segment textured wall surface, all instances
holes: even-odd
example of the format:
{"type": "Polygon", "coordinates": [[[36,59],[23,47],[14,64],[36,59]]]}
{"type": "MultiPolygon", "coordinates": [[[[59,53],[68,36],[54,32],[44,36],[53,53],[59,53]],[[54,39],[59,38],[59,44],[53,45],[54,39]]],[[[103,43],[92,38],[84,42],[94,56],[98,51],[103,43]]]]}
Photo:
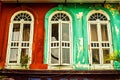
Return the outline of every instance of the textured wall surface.
{"type": "MultiPolygon", "coordinates": [[[[113,51],[118,50],[119,52],[120,46],[118,45],[120,41],[119,42],[120,38],[119,39],[120,32],[119,34],[120,26],[120,9],[118,8],[120,5],[118,4],[67,4],[65,5],[60,5],[57,7],[53,8],[46,14],[45,21],[46,36],[44,52],[45,58],[44,62],[47,63],[48,57],[48,51],[47,53],[48,47],[48,34],[50,33],[47,33],[49,29],[48,23],[48,19],[50,15],[51,14],[55,11],[62,10],[67,12],[71,15],[72,19],[72,47],[73,51],[72,49],[73,57],[73,64],[75,69],[80,69],[84,70],[85,69],[89,69],[90,65],[89,64],[89,60],[88,53],[89,55],[88,48],[89,50],[88,41],[89,40],[88,37],[89,37],[87,23],[87,17],[89,13],[89,12],[94,11],[102,11],[102,12],[107,14],[109,16],[110,20],[110,26],[112,37],[111,35],[112,39],[112,45],[113,51]]],[[[114,63],[114,67],[117,69],[119,69],[119,63],[115,61],[114,63]]]]}
{"type": "MultiPolygon", "coordinates": [[[[41,4],[11,4],[3,3],[2,5],[0,1],[0,65],[4,66],[5,64],[7,48],[8,39],[9,27],[10,20],[12,15],[16,12],[21,10],[26,11],[26,10],[32,13],[34,17],[34,33],[32,51],[32,63],[30,66],[31,69],[43,69],[47,68],[48,52],[47,53],[48,47],[48,19],[51,13],[58,10],[62,10],[67,12],[71,15],[72,19],[72,45],[73,61],[73,65],[75,69],[89,69],[88,46],[88,42],[87,23],[87,16],[90,11],[95,10],[102,10],[102,11],[107,13],[110,18],[110,25],[112,36],[112,44],[113,50],[120,50],[120,27],[120,5],[118,4],[77,4],[41,4]]],[[[119,67],[120,63],[116,62],[114,62],[114,65],[115,69],[119,69],[119,67]]]]}

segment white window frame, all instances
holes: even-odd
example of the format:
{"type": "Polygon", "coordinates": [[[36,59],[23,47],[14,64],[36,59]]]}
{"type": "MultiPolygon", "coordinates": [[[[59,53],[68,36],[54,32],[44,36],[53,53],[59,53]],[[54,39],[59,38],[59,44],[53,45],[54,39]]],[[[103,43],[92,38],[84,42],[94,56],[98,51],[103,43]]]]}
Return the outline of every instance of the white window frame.
{"type": "Polygon", "coordinates": [[[98,10],[100,11],[91,11],[89,15],[87,16],[88,26],[88,40],[89,38],[88,42],[88,46],[89,50],[88,49],[89,53],[89,61],[91,69],[113,69],[113,63],[111,60],[109,64],[104,64],[103,61],[104,57],[103,59],[103,51],[102,53],[103,49],[110,49],[110,54],[112,51],[112,39],[111,35],[110,22],[109,23],[110,19],[109,17],[104,11],[98,10]],[[98,43],[99,45],[99,47],[91,47],[91,42],[92,44],[91,37],[90,28],[90,24],[96,24],[98,29],[97,30],[98,35],[97,36],[101,36],[100,37],[98,37],[98,41],[96,42],[97,41],[93,41],[93,43],[98,43]],[[107,17],[107,21],[102,21],[98,20],[94,21],[88,21],[89,17],[93,14],[95,13],[100,13],[107,17]],[[101,24],[107,24],[108,37],[108,41],[102,41],[101,38],[102,38],[101,35],[101,31],[100,33],[101,29],[101,25],[100,27],[101,24]],[[93,64],[92,61],[92,49],[98,49],[99,51],[100,64],[93,64]],[[109,47],[103,47],[102,48],[101,43],[109,43],[109,47]]]}
{"type": "Polygon", "coordinates": [[[28,61],[28,65],[30,65],[32,60],[32,48],[33,36],[34,22],[34,18],[32,14],[30,12],[26,11],[19,11],[15,13],[14,13],[12,17],[11,18],[10,26],[9,30],[8,45],[7,49],[6,62],[6,68],[20,68],[21,66],[20,67],[20,62],[21,50],[24,49],[29,49],[29,52],[28,57],[31,59],[28,61]],[[19,23],[20,25],[20,30],[19,41],[13,41],[12,40],[12,35],[13,31],[12,33],[13,28],[13,24],[16,24],[14,23],[19,23]],[[29,41],[22,41],[23,26],[23,24],[30,24],[30,34],[29,34],[30,36],[29,39],[30,37],[29,41]],[[18,50],[18,54],[17,63],[11,63],[9,62],[10,54],[10,49],[13,48],[17,48],[18,50]],[[19,21],[15,21],[14,18],[19,14],[21,13],[24,13],[29,15],[31,17],[31,21],[25,21],[22,19],[19,21]],[[11,46],[12,41],[14,43],[17,42],[20,44],[17,46],[11,46]],[[29,46],[25,46],[25,45],[29,44],[29,46]],[[22,46],[20,45],[24,44],[24,46],[22,46]]]}
{"type": "MultiPolygon", "coordinates": [[[[49,37],[49,42],[48,40],[49,44],[49,49],[48,47],[49,51],[48,49],[48,56],[49,54],[48,58],[49,56],[48,60],[48,64],[51,66],[60,66],[60,65],[64,66],[68,66],[72,65],[73,60],[72,62],[73,58],[72,60],[72,42],[71,44],[72,40],[72,23],[71,25],[72,18],[71,17],[67,12],[63,11],[55,11],[54,14],[53,12],[49,18],[49,35],[48,33],[49,37]],[[62,31],[62,28],[61,28],[60,27],[62,27],[62,22],[63,23],[69,23],[69,36],[70,40],[69,41],[70,45],[69,49],[70,47],[70,64],[61,64],[62,62],[62,60],[59,61],[59,64],[51,64],[51,46],[50,48],[51,42],[51,25],[55,23],[58,23],[59,26],[57,26],[61,29],[59,29],[59,32],[62,33],[62,32],[60,32],[61,30],[62,31]],[[69,18],[71,20],[67,21],[64,21],[60,20],[56,21],[51,21],[52,16],[58,13],[61,13],[66,14],[69,18]]],[[[62,56],[62,53],[61,54],[60,52],[62,52],[62,49],[63,47],[61,46],[62,48],[60,48],[60,46],[61,44],[62,46],[62,42],[65,42],[61,40],[62,38],[62,34],[60,34],[59,37],[60,41],[56,41],[54,42],[59,42],[59,45],[60,43],[59,48],[58,46],[59,50],[59,57],[62,56]],[[60,39],[60,37],[61,37],[61,38],[60,39]]],[[[67,42],[68,42],[68,41],[67,40],[67,42]]]]}

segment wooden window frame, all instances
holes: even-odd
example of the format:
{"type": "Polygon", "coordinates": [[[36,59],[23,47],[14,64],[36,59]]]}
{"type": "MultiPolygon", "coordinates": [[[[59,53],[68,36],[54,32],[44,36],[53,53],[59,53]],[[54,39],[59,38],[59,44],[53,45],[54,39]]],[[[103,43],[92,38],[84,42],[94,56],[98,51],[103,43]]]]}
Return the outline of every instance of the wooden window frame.
{"type": "MultiPolygon", "coordinates": [[[[51,14],[51,16],[49,17],[49,24],[50,26],[49,26],[49,44],[50,44],[49,46],[49,51],[48,51],[49,52],[48,55],[49,55],[49,58],[48,58],[48,64],[49,64],[49,66],[55,66],[56,67],[56,66],[60,68],[60,66],[71,66],[72,65],[72,43],[71,42],[72,42],[72,24],[71,24],[71,21],[72,21],[70,15],[64,11],[57,11],[51,14]],[[51,64],[51,50],[50,50],[51,48],[50,48],[50,45],[51,45],[51,39],[50,36],[51,36],[51,25],[55,23],[58,23],[58,27],[62,27],[62,23],[68,23],[69,24],[69,38],[71,39],[68,41],[70,44],[69,48],[70,48],[70,64],[62,64],[62,60],[60,60],[58,64],[51,64]],[[65,19],[65,21],[63,21],[59,19],[52,19],[54,15],[59,13],[65,14],[69,19],[65,19]],[[55,21],[55,20],[57,20],[55,21]],[[67,21],[68,20],[68,21],[67,21]]],[[[62,46],[60,46],[60,45],[63,45],[60,43],[62,41],[62,42],[66,42],[66,41],[63,41],[61,40],[61,36],[62,34],[59,35],[59,39],[60,39],[59,45],[60,44],[58,48],[59,48],[59,58],[61,55],[62,53],[60,54],[61,51],[62,51],[62,48],[60,49],[60,47],[62,47],[62,46]]],[[[62,32],[60,32],[62,30],[62,28],[60,28],[60,30],[59,31],[61,34],[62,32]]]]}
{"type": "Polygon", "coordinates": [[[87,18],[88,22],[88,36],[89,42],[88,40],[89,50],[89,63],[91,64],[91,68],[94,69],[111,69],[112,68],[113,70],[113,63],[111,60],[109,64],[104,64],[103,61],[104,61],[103,58],[104,60],[103,51],[105,49],[109,49],[109,53],[110,51],[109,55],[112,51],[112,43],[111,39],[112,41],[111,32],[109,18],[105,12],[101,11],[92,11],[88,16],[88,20],[87,18]],[[96,24],[97,26],[96,25],[97,29],[97,33],[98,35],[96,36],[100,36],[98,38],[98,41],[91,41],[91,37],[90,33],[91,35],[90,30],[91,32],[90,27],[91,24],[96,24]],[[92,59],[92,49],[98,49],[99,51],[100,64],[93,64],[92,59]],[[108,41],[102,41],[101,30],[101,24],[106,24],[107,26],[108,41]],[[104,19],[99,18],[102,20],[100,20],[96,18],[96,21],[95,19],[91,19],[90,21],[89,17],[93,14],[96,14],[94,13],[99,13],[104,15],[106,18],[104,19]],[[102,43],[105,44],[109,43],[108,44],[110,45],[105,47],[101,46],[102,44],[102,43]],[[97,43],[95,44],[100,46],[94,47],[92,47],[91,44],[92,43],[94,43],[92,44],[97,43]]]}
{"type": "Polygon", "coordinates": [[[28,61],[28,65],[31,64],[32,56],[32,48],[33,36],[33,32],[34,26],[33,28],[34,23],[34,19],[32,14],[30,12],[26,11],[19,11],[15,13],[11,18],[10,26],[9,30],[8,45],[7,49],[6,62],[6,68],[21,68],[20,61],[21,53],[22,49],[26,49],[27,50],[28,48],[29,54],[28,52],[28,57],[31,59],[28,61]],[[13,41],[12,40],[13,26],[13,24],[17,24],[18,22],[20,25],[20,29],[19,40],[17,41],[13,41]],[[11,47],[12,48],[17,48],[18,50],[18,51],[17,55],[18,53],[17,58],[18,56],[17,61],[16,63],[10,63],[9,61],[11,52],[10,54],[11,47]],[[23,28],[25,27],[24,24],[30,24],[29,39],[28,41],[23,41],[22,38],[23,34],[22,36],[23,32],[23,28]],[[23,13],[24,15],[28,15],[26,16],[22,16],[24,17],[19,18],[16,16],[20,16],[18,15],[23,13]],[[15,45],[11,46],[12,42],[14,44],[16,44],[16,42],[19,44],[16,46],[15,45]]]}

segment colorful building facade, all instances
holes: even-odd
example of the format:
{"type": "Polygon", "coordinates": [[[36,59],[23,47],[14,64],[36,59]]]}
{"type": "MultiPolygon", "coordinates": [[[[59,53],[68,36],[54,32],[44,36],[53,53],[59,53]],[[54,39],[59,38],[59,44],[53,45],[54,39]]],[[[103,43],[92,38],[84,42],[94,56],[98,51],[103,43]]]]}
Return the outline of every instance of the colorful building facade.
{"type": "MultiPolygon", "coordinates": [[[[119,51],[120,49],[119,43],[120,41],[120,36],[119,38],[120,32],[119,33],[120,27],[120,4],[118,3],[63,3],[12,3],[2,2],[1,0],[0,5],[0,31],[1,29],[0,38],[0,66],[4,69],[14,69],[18,70],[19,69],[23,69],[23,67],[21,67],[21,63],[23,59],[23,57],[27,55],[29,58],[27,66],[28,70],[63,70],[115,70],[119,70],[120,68],[120,63],[116,61],[107,61],[106,58],[110,53],[111,55],[113,51],[119,51]]],[[[29,80],[33,80],[32,78],[29,80]]]]}

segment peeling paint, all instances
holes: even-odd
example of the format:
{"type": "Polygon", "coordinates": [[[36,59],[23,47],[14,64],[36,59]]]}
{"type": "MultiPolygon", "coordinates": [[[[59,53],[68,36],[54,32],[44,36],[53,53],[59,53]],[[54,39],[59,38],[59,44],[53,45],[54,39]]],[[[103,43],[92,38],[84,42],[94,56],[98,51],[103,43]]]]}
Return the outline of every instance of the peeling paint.
{"type": "Polygon", "coordinates": [[[76,13],[77,19],[81,19],[83,15],[83,12],[79,12],[77,15],[76,13]]]}
{"type": "Polygon", "coordinates": [[[115,26],[115,30],[118,36],[119,33],[119,30],[117,26],[115,26]]]}
{"type": "MultiPolygon", "coordinates": [[[[74,67],[81,68],[81,69],[85,67],[84,65],[86,65],[86,67],[90,67],[89,62],[88,56],[89,58],[88,43],[89,33],[87,33],[87,27],[88,29],[87,21],[87,19],[86,21],[89,12],[93,10],[100,10],[104,12],[109,15],[110,20],[110,24],[112,41],[111,41],[113,45],[113,50],[116,49],[120,49],[120,46],[118,46],[119,40],[120,40],[118,36],[120,35],[119,33],[120,25],[119,20],[120,22],[120,15],[116,13],[120,11],[117,10],[120,9],[119,6],[117,8],[117,4],[98,4],[100,5],[96,4],[74,4],[76,5],[66,4],[70,6],[68,7],[69,6],[64,6],[64,5],[60,7],[60,6],[56,8],[51,9],[47,15],[45,19],[46,24],[45,22],[46,36],[47,41],[46,39],[45,41],[45,58],[47,62],[48,56],[48,52],[47,54],[48,47],[46,46],[50,45],[47,43],[49,42],[48,37],[48,26],[49,28],[48,23],[49,21],[48,20],[49,16],[55,11],[59,10],[60,9],[64,11],[65,11],[71,15],[72,19],[72,34],[73,40],[72,42],[73,46],[72,44],[73,54],[73,61],[74,59],[73,63],[74,67]]],[[[114,63],[116,67],[118,64],[118,63],[114,63]]]]}
{"type": "Polygon", "coordinates": [[[76,67],[80,67],[80,60],[76,65],[76,67]]]}
{"type": "Polygon", "coordinates": [[[78,50],[78,52],[77,59],[81,58],[80,57],[80,52],[83,52],[83,38],[79,38],[79,43],[77,44],[78,50]]]}
{"type": "Polygon", "coordinates": [[[84,57],[82,60],[82,63],[86,62],[85,61],[84,57]]]}

